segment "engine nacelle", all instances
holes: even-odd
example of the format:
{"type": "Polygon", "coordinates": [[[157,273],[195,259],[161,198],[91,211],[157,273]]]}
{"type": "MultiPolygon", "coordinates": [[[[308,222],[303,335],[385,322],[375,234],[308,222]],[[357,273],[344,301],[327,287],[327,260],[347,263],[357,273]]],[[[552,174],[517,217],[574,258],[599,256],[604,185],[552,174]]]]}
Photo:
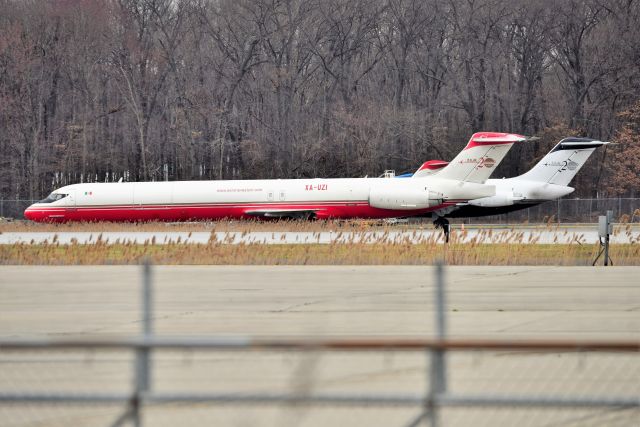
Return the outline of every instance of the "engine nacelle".
{"type": "Polygon", "coordinates": [[[520,200],[523,198],[521,197],[516,198],[511,194],[496,194],[498,195],[471,200],[468,203],[473,206],[484,207],[495,207],[510,206],[514,204],[516,200],[520,200]]]}
{"type": "Polygon", "coordinates": [[[370,206],[381,209],[404,210],[409,210],[422,209],[436,206],[442,203],[442,194],[431,191],[422,183],[406,182],[409,180],[393,180],[393,181],[375,184],[370,190],[369,201],[370,206]]]}

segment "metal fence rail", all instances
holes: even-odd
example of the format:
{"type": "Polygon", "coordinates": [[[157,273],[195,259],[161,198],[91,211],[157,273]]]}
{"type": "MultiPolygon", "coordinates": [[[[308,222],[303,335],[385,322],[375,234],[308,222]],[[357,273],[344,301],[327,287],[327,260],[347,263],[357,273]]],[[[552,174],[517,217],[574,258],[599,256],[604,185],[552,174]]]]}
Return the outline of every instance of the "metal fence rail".
{"type": "Polygon", "coordinates": [[[5,355],[12,352],[60,352],[77,350],[94,352],[101,351],[125,351],[136,355],[132,359],[133,389],[129,392],[89,391],[10,390],[0,391],[0,404],[86,404],[125,405],[125,409],[111,425],[122,425],[128,421],[137,426],[142,425],[142,414],[148,405],[165,405],[170,403],[255,405],[263,404],[327,406],[400,407],[415,408],[418,412],[407,425],[413,426],[425,423],[432,426],[442,425],[441,412],[447,408],[455,407],[588,408],[607,408],[636,411],[640,409],[640,393],[603,393],[574,395],[565,393],[514,393],[488,390],[477,393],[472,390],[460,391],[451,382],[456,373],[448,367],[449,359],[462,352],[502,351],[526,357],[548,353],[584,355],[591,354],[619,355],[634,358],[634,371],[640,354],[640,341],[504,340],[453,340],[446,337],[446,311],[444,269],[440,264],[436,267],[435,290],[437,335],[434,339],[356,338],[333,338],[311,339],[307,337],[265,338],[245,336],[223,337],[159,337],[153,335],[153,287],[151,267],[147,264],[143,267],[142,288],[142,329],[139,337],[126,338],[74,339],[25,338],[21,339],[0,339],[0,354],[5,355]],[[422,393],[326,392],[299,390],[290,392],[230,390],[225,386],[223,391],[171,390],[155,389],[152,385],[153,357],[156,353],[172,350],[218,352],[342,352],[426,352],[428,361],[425,374],[427,389],[422,393]]]}
{"type": "Polygon", "coordinates": [[[581,352],[640,352],[640,341],[565,340],[504,340],[482,339],[448,339],[362,338],[358,337],[348,338],[330,338],[312,339],[307,337],[265,338],[246,336],[222,337],[191,337],[187,338],[150,336],[133,338],[65,339],[27,338],[7,339],[0,339],[0,350],[79,349],[122,349],[133,350],[156,349],[178,349],[227,351],[252,350],[337,351],[439,351],[491,350],[581,352]]]}

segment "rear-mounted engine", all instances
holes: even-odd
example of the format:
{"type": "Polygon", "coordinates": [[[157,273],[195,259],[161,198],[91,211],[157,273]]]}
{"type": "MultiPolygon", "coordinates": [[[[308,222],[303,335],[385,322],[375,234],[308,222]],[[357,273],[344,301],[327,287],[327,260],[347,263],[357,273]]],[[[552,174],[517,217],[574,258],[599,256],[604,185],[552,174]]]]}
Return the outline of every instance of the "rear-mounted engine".
{"type": "Polygon", "coordinates": [[[442,203],[442,194],[429,190],[423,183],[417,182],[407,182],[408,180],[393,181],[374,184],[370,190],[369,201],[370,206],[381,209],[406,210],[422,209],[436,206],[442,203]]]}

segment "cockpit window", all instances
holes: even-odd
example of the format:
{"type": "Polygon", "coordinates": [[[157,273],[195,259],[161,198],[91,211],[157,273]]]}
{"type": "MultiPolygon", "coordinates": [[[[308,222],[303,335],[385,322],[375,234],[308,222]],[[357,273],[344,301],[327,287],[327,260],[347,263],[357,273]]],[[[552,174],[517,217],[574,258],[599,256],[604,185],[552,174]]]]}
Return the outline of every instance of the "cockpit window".
{"type": "Polygon", "coordinates": [[[51,203],[62,199],[68,196],[68,194],[57,193],[53,193],[49,194],[46,198],[40,201],[39,203],[51,203]]]}

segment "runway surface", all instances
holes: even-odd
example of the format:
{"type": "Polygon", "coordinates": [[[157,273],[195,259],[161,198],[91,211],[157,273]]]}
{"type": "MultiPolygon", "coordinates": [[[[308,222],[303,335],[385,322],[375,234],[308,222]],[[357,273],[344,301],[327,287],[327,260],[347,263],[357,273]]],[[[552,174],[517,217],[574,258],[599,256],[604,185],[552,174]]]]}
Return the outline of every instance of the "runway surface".
{"type": "MultiPolygon", "coordinates": [[[[156,285],[156,333],[161,334],[304,334],[427,335],[432,333],[432,267],[320,266],[159,266],[154,268],[156,285]]],[[[639,267],[594,268],[590,267],[474,267],[448,267],[449,301],[451,332],[457,336],[496,336],[543,337],[553,335],[576,338],[640,336],[640,286],[638,282],[639,267]]],[[[133,334],[138,332],[140,268],[135,266],[72,266],[68,267],[0,266],[0,336],[19,336],[37,334],[133,334]]]]}
{"type": "MultiPolygon", "coordinates": [[[[308,244],[383,243],[387,244],[400,243],[411,243],[444,242],[442,231],[429,229],[415,229],[417,230],[345,232],[324,231],[320,232],[236,232],[232,231],[218,232],[201,231],[187,232],[162,231],[140,232],[5,232],[0,234],[0,244],[41,244],[45,243],[72,244],[94,244],[99,242],[109,244],[125,243],[144,244],[168,244],[172,243],[193,244],[205,244],[212,242],[223,244],[308,244]]],[[[520,243],[543,244],[568,244],[572,243],[591,244],[598,242],[597,226],[573,227],[509,227],[475,228],[463,230],[456,226],[452,231],[452,241],[463,243],[520,243]]],[[[617,244],[640,243],[640,229],[618,227],[610,241],[617,244]]]]}
{"type": "MultiPolygon", "coordinates": [[[[163,336],[271,336],[276,335],[426,337],[434,335],[433,269],[429,267],[233,266],[168,266],[154,268],[154,333],[163,336]]],[[[446,272],[449,333],[454,337],[588,339],[640,339],[640,292],[638,267],[449,267],[446,272]]],[[[427,387],[428,357],[419,353],[336,353],[160,351],[153,354],[152,389],[165,392],[258,391],[422,393],[427,387]]],[[[140,333],[139,267],[5,267],[0,267],[0,337],[61,337],[132,336],[140,333]]],[[[520,353],[515,352],[458,352],[448,356],[450,391],[465,393],[525,393],[542,396],[640,395],[640,357],[627,354],[520,353]]],[[[118,351],[63,352],[37,351],[33,352],[0,352],[0,391],[90,391],[115,392],[131,390],[133,355],[118,351]]],[[[316,426],[333,425],[404,426],[417,414],[416,409],[391,407],[362,408],[278,406],[213,406],[202,404],[145,407],[146,425],[316,426]]],[[[578,409],[568,410],[455,408],[443,411],[443,425],[628,426],[638,420],[639,410],[578,409]]],[[[123,408],[119,406],[19,405],[0,404],[0,426],[110,425],[123,408]]]]}

